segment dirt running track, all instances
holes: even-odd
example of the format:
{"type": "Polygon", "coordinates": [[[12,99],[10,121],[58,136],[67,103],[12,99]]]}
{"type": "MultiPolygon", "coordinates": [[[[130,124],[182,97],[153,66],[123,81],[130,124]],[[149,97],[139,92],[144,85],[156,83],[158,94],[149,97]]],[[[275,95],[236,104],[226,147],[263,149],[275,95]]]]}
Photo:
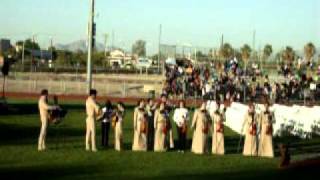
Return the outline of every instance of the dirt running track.
{"type": "MultiPolygon", "coordinates": [[[[115,97],[99,96],[99,93],[97,99],[100,103],[101,103],[108,99],[109,100],[113,102],[118,102],[120,101],[126,104],[134,105],[142,98],[134,97],[115,97]]],[[[12,98],[12,99],[31,100],[36,100],[39,98],[39,94],[35,93],[22,93],[10,92],[6,92],[5,96],[9,99],[12,98]]],[[[87,97],[86,95],[57,95],[60,102],[73,101],[85,101],[87,97]]],[[[201,102],[201,100],[187,99],[185,103],[189,106],[199,105],[201,102]]],[[[178,104],[179,99],[175,100],[170,100],[172,103],[177,104],[178,104]]],[[[53,95],[51,94],[49,98],[51,100],[53,95]]],[[[156,100],[159,101],[159,99],[156,100]]]]}

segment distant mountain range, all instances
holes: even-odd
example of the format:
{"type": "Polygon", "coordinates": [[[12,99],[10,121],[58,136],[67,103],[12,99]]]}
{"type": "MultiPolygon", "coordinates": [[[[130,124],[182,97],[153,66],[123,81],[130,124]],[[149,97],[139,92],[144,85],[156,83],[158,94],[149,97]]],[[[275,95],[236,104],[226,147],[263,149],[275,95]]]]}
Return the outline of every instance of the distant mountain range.
{"type": "MultiPolygon", "coordinates": [[[[87,50],[87,41],[85,40],[80,40],[67,44],[57,44],[55,45],[56,49],[61,50],[66,50],[74,52],[81,51],[86,52],[87,50]]],[[[99,51],[104,51],[105,47],[102,43],[96,42],[96,50],[99,51]]]]}

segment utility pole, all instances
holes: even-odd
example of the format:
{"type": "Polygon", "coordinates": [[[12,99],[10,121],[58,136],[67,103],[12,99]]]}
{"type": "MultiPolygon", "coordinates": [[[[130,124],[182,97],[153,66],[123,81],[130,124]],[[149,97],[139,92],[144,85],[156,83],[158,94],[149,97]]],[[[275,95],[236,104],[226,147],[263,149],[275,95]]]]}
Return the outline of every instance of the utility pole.
{"type": "Polygon", "coordinates": [[[161,40],[162,30],[162,26],[160,23],[159,30],[159,37],[158,52],[158,73],[160,73],[160,63],[161,49],[161,40]]]}
{"type": "Polygon", "coordinates": [[[252,43],[253,55],[255,52],[255,46],[256,34],[256,30],[254,30],[253,33],[253,38],[252,43]]]}
{"type": "Polygon", "coordinates": [[[87,68],[87,93],[89,93],[91,88],[92,88],[92,57],[93,43],[94,39],[93,38],[94,14],[94,10],[95,0],[90,0],[90,10],[89,17],[88,40],[88,51],[87,68]]]}
{"type": "Polygon", "coordinates": [[[33,55],[35,47],[34,48],[35,42],[35,35],[33,35],[32,38],[32,45],[31,56],[30,71],[31,73],[33,71],[34,59],[34,55],[33,55]]]}
{"type": "Polygon", "coordinates": [[[198,63],[197,60],[197,48],[195,48],[195,59],[196,65],[198,63]]]}
{"type": "Polygon", "coordinates": [[[221,37],[221,41],[220,50],[219,56],[220,62],[222,60],[221,55],[222,50],[223,52],[224,40],[224,36],[222,33],[221,37]]]}
{"type": "Polygon", "coordinates": [[[24,68],[25,54],[25,40],[23,41],[22,54],[22,72],[24,72],[24,68]]]}
{"type": "Polygon", "coordinates": [[[223,48],[224,42],[224,35],[222,33],[221,40],[221,50],[223,48]]]}
{"type": "Polygon", "coordinates": [[[104,35],[105,40],[104,44],[105,42],[105,58],[107,55],[107,46],[108,34],[106,32],[104,35]]]}
{"type": "Polygon", "coordinates": [[[113,29],[112,32],[112,45],[111,50],[114,50],[114,46],[115,34],[113,29]]]}
{"type": "Polygon", "coordinates": [[[53,63],[53,39],[51,36],[50,41],[50,47],[51,53],[50,51],[51,55],[51,60],[53,63]]]}

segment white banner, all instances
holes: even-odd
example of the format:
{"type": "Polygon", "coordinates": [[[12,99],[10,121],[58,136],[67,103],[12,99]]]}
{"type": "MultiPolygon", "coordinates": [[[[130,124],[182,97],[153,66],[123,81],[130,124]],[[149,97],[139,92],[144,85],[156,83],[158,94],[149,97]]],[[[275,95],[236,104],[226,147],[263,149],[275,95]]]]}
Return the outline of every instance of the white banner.
{"type": "MultiPolygon", "coordinates": [[[[269,109],[274,113],[275,118],[274,131],[274,136],[282,136],[285,132],[304,138],[312,137],[311,136],[312,133],[320,134],[320,107],[318,106],[310,107],[294,105],[290,106],[275,104],[269,109]]],[[[226,120],[225,124],[229,127],[234,131],[240,134],[241,132],[245,114],[248,110],[248,106],[238,103],[232,103],[232,105],[227,109],[226,114],[226,120]]],[[[263,108],[263,104],[256,104],[256,113],[261,113],[263,108]]]]}

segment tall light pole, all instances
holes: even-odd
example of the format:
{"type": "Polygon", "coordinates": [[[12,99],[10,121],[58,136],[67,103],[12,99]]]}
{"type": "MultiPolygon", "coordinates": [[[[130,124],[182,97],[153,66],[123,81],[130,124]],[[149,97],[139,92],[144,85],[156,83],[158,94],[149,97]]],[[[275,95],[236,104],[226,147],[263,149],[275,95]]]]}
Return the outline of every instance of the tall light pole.
{"type": "MultiPolygon", "coordinates": [[[[223,49],[224,43],[224,34],[221,35],[221,41],[220,39],[221,43],[220,48],[220,53],[223,49]]],[[[221,57],[219,54],[219,59],[221,63],[221,57]]]]}
{"type": "Polygon", "coordinates": [[[50,36],[50,49],[47,50],[50,50],[50,55],[51,57],[49,62],[48,63],[48,67],[51,69],[53,65],[53,58],[54,60],[53,53],[53,38],[54,37],[50,36]]]}
{"type": "Polygon", "coordinates": [[[160,75],[160,60],[161,56],[160,58],[161,54],[161,40],[162,30],[162,26],[160,23],[159,30],[159,40],[158,44],[159,42],[158,47],[158,72],[160,75]]]}
{"type": "Polygon", "coordinates": [[[104,51],[105,54],[105,58],[107,55],[107,50],[108,52],[107,46],[108,34],[106,34],[108,33],[104,34],[105,42],[104,41],[105,45],[105,53],[104,51]]]}
{"type": "Polygon", "coordinates": [[[112,30],[112,44],[111,51],[115,50],[114,49],[114,45],[115,35],[114,30],[112,30]]]}
{"type": "Polygon", "coordinates": [[[24,72],[24,68],[25,54],[25,40],[23,41],[22,54],[22,72],[24,72]]]}
{"type": "Polygon", "coordinates": [[[34,66],[33,68],[34,64],[34,60],[35,62],[34,57],[34,52],[35,46],[34,48],[35,44],[35,36],[37,35],[33,34],[32,39],[32,44],[31,57],[30,70],[31,74],[34,70],[34,66]]]}
{"type": "Polygon", "coordinates": [[[88,51],[87,68],[87,93],[89,93],[91,88],[92,88],[92,65],[91,61],[92,59],[93,41],[93,35],[94,17],[94,10],[95,0],[90,0],[90,10],[89,17],[88,40],[88,51]]]}
{"type": "Polygon", "coordinates": [[[256,39],[256,30],[253,31],[253,35],[252,44],[253,54],[255,54],[256,48],[255,49],[256,39]]]}

